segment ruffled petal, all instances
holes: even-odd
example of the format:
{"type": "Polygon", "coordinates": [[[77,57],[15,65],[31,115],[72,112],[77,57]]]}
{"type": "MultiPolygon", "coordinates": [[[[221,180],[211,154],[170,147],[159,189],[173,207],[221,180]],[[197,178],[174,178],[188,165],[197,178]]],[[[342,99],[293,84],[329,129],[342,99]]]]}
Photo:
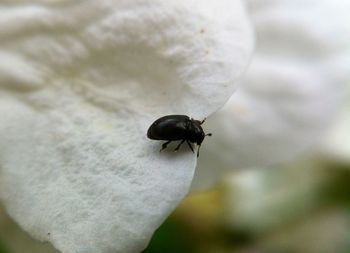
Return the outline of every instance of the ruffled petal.
{"type": "Polygon", "coordinates": [[[147,129],[154,120],[166,114],[181,113],[200,119],[219,109],[231,95],[235,88],[235,84],[247,64],[252,48],[252,34],[240,1],[201,2],[195,1],[124,0],[78,1],[65,1],[5,2],[0,6],[0,57],[0,113],[2,120],[0,127],[0,194],[10,215],[27,231],[40,240],[51,242],[59,250],[66,253],[124,253],[141,251],[146,245],[155,230],[188,192],[196,163],[196,156],[186,148],[176,154],[171,151],[159,153],[160,142],[146,139],[147,129]]]}

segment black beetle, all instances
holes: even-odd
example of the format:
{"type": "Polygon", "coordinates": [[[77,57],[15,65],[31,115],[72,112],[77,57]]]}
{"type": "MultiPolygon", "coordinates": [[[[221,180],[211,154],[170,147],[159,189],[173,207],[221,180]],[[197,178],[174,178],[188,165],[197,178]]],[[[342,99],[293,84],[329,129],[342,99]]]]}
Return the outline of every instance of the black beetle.
{"type": "Polygon", "coordinates": [[[186,141],[188,145],[194,154],[193,146],[189,143],[195,143],[199,146],[197,154],[197,158],[199,155],[199,150],[205,136],[210,136],[213,134],[205,134],[201,126],[205,121],[205,119],[202,121],[192,119],[185,115],[169,115],[160,118],[155,121],[149,128],[147,132],[147,137],[153,140],[164,140],[168,141],[162,145],[162,149],[160,151],[164,150],[170,142],[175,141],[181,140],[180,144],[176,147],[174,151],[178,151],[182,144],[186,141]]]}

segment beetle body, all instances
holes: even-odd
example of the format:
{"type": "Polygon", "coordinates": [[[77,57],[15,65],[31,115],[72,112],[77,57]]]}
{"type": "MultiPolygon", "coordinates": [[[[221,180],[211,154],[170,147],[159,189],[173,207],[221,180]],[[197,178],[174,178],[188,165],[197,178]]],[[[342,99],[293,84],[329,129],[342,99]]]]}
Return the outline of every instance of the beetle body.
{"type": "Polygon", "coordinates": [[[175,151],[179,150],[180,146],[186,141],[190,148],[194,152],[192,147],[190,143],[195,143],[200,146],[202,143],[206,135],[203,130],[201,126],[205,120],[201,121],[192,119],[185,115],[170,115],[159,118],[148,128],[147,137],[154,140],[163,140],[168,141],[163,144],[161,151],[166,148],[168,144],[172,141],[176,141],[181,140],[181,143],[176,147],[175,151]]]}

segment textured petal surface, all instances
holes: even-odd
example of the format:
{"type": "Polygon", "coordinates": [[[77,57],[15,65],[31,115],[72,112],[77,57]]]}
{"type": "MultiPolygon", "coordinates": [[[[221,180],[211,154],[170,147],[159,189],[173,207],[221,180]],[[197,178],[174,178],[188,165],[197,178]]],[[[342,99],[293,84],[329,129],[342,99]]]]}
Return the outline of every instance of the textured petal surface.
{"type": "Polygon", "coordinates": [[[225,171],[235,168],[242,168],[266,165],[291,159],[318,141],[333,120],[344,83],[341,79],[350,66],[345,64],[350,60],[345,60],[344,53],[349,53],[350,37],[347,21],[349,2],[343,1],[315,1],[273,0],[259,1],[253,0],[248,2],[253,20],[257,31],[257,52],[247,72],[242,86],[234,95],[223,109],[208,119],[207,128],[214,133],[213,138],[203,148],[195,182],[196,187],[209,185],[217,180],[225,171]]]}
{"type": "Polygon", "coordinates": [[[154,231],[187,193],[193,176],[196,158],[186,147],[176,154],[169,152],[159,153],[160,143],[148,140],[145,135],[148,127],[155,119],[165,114],[178,113],[187,114],[196,118],[202,118],[219,109],[234,91],[235,82],[244,70],[252,49],[252,35],[240,1],[187,1],[127,0],[73,1],[0,1],[0,113],[2,121],[0,127],[0,194],[9,213],[24,229],[40,240],[52,242],[56,248],[65,253],[117,253],[139,252],[146,246],[154,231]]]}

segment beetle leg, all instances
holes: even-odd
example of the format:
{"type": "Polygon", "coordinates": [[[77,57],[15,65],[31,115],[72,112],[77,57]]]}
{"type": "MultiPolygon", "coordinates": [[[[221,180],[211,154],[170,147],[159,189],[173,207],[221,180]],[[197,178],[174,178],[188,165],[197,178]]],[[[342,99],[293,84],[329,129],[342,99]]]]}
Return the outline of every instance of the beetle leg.
{"type": "Polygon", "coordinates": [[[187,140],[183,139],[185,140],[182,140],[179,144],[174,150],[176,152],[180,149],[181,145],[187,140]]]}
{"type": "Polygon", "coordinates": [[[201,146],[201,145],[198,146],[197,155],[197,159],[199,157],[199,153],[201,146]]]}
{"type": "Polygon", "coordinates": [[[194,153],[193,147],[192,146],[189,141],[186,141],[192,152],[194,153]]]}
{"type": "Polygon", "coordinates": [[[160,152],[168,147],[166,146],[172,141],[168,141],[162,144],[162,148],[161,148],[160,152]]]}
{"type": "Polygon", "coordinates": [[[206,118],[204,118],[200,123],[201,126],[206,120],[206,118]]]}

